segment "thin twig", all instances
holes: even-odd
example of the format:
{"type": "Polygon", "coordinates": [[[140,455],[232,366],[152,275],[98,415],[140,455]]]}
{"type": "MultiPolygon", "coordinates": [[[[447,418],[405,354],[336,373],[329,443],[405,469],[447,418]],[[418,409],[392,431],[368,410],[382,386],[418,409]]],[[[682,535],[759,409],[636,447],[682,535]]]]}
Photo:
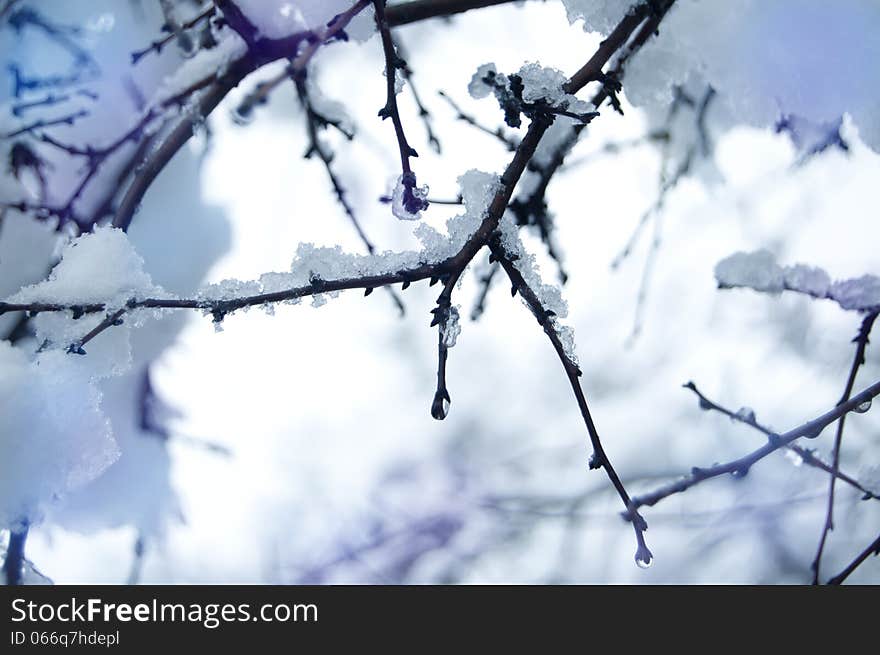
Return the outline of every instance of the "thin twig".
{"type": "MultiPolygon", "coordinates": [[[[813,573],[813,584],[818,585],[819,581],[821,561],[829,534],[834,528],[833,514],[834,510],[835,488],[839,470],[841,447],[846,417],[842,416],[838,423],[832,453],[832,473],[830,477],[826,515],[816,554],[811,566],[813,573]]],[[[879,312],[866,315],[853,342],[857,344],[856,351],[852,362],[844,391],[838,404],[845,403],[850,397],[855,384],[858,371],[865,362],[865,354],[871,331],[879,312]]]]}
{"type": "Polygon", "coordinates": [[[391,36],[389,24],[385,12],[385,0],[372,0],[375,12],[376,24],[380,33],[385,61],[386,89],[386,104],[380,109],[378,114],[382,119],[391,118],[398,146],[402,174],[401,183],[403,187],[402,200],[404,208],[411,214],[416,214],[428,206],[427,200],[416,195],[417,177],[410,164],[410,158],[419,156],[417,151],[410,146],[406,138],[396,99],[396,72],[405,65],[397,53],[391,36]]]}
{"type": "Polygon", "coordinates": [[[406,51],[401,44],[399,37],[395,37],[395,41],[398,51],[404,61],[401,71],[406,81],[409,90],[417,107],[419,116],[426,130],[428,142],[437,154],[440,154],[442,150],[440,141],[433,129],[431,114],[423,102],[413,81],[414,74],[407,61],[406,51]]]}
{"type": "Polygon", "coordinates": [[[768,440],[767,444],[737,459],[703,468],[694,467],[689,475],[665,485],[650,493],[642,495],[633,499],[634,507],[651,506],[672,495],[683,492],[707,480],[729,474],[739,477],[744,477],[753,465],[772,453],[800,438],[815,438],[828,426],[850,412],[857,410],[880,393],[880,381],[877,381],[843,404],[839,405],[810,421],[768,440]]]}
{"type": "MultiPolygon", "coordinates": [[[[692,381],[683,385],[683,387],[690,390],[698,397],[700,408],[706,411],[716,411],[726,416],[733,421],[746,425],[760,432],[772,440],[779,439],[779,434],[757,421],[753,412],[735,412],[710,399],[701,392],[692,381]]],[[[785,448],[796,454],[801,460],[805,464],[831,474],[860,492],[864,500],[873,499],[880,500],[880,496],[875,495],[870,489],[851,476],[839,470],[835,473],[831,465],[827,463],[816,455],[813,450],[805,448],[796,443],[788,443],[785,448]]]]}
{"type": "Polygon", "coordinates": [[[849,564],[839,573],[828,580],[827,585],[839,585],[873,554],[875,556],[880,555],[880,536],[879,536],[870,544],[849,564]]]}
{"type": "MultiPolygon", "coordinates": [[[[332,167],[333,154],[323,144],[318,133],[319,126],[326,121],[318,116],[313,107],[307,90],[304,76],[294,76],[294,82],[298,97],[305,111],[307,132],[309,140],[309,144],[305,157],[309,158],[313,154],[318,156],[324,167],[333,188],[335,196],[370,255],[375,254],[375,247],[366,234],[346,196],[346,192],[332,167]]],[[[386,287],[401,315],[405,315],[405,307],[402,301],[392,287],[386,287]]]]}
{"type": "Polygon", "coordinates": [[[460,106],[444,91],[440,90],[437,93],[445,100],[456,113],[456,119],[466,123],[480,131],[485,133],[493,137],[499,141],[511,152],[517,148],[519,142],[516,137],[506,134],[504,130],[500,126],[494,129],[487,127],[478,122],[474,117],[464,112],[460,106]]]}

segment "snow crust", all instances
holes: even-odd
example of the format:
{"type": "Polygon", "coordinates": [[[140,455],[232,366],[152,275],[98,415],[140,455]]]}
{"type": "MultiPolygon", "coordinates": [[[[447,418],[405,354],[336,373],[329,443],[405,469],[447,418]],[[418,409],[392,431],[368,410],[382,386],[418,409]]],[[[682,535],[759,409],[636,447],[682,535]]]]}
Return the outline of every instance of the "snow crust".
{"type": "Polygon", "coordinates": [[[845,310],[868,311],[880,307],[880,277],[869,274],[856,278],[832,282],[829,274],[821,268],[800,264],[783,267],[778,264],[775,255],[765,249],[752,252],[738,252],[720,261],[715,268],[715,276],[720,288],[746,287],[758,291],[776,294],[789,290],[816,297],[834,300],[845,310]]]}
{"type": "MultiPolygon", "coordinates": [[[[637,106],[649,108],[666,107],[672,99],[675,87],[698,79],[711,85],[718,93],[730,126],[741,124],[757,127],[772,127],[781,116],[793,116],[817,125],[836,122],[845,114],[851,115],[863,141],[876,151],[880,151],[880,69],[868,63],[880,61],[880,4],[873,0],[773,0],[731,0],[724,3],[701,0],[678,0],[664,19],[659,32],[628,62],[624,87],[628,99],[637,106]]],[[[563,0],[571,23],[581,19],[586,30],[607,34],[626,13],[631,3],[626,0],[563,0]]]]}

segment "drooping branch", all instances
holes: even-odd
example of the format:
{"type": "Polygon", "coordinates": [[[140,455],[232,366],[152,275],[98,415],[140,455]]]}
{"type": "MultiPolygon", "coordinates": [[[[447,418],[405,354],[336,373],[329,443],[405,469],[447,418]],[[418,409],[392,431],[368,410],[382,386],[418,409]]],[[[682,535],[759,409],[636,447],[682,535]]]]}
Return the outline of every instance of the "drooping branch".
{"type": "Polygon", "coordinates": [[[590,460],[590,469],[604,469],[608,477],[627,509],[627,516],[631,521],[638,545],[635,557],[636,562],[646,566],[652,563],[652,555],[645,542],[644,533],[647,529],[647,523],[639,513],[605,451],[587,403],[580,381],[582,371],[567,352],[553,320],[553,314],[546,309],[536,293],[528,284],[498,241],[489,243],[493,254],[510,279],[514,289],[526,303],[549,339],[560,360],[574,394],[593,448],[593,454],[590,460]]]}
{"type": "MultiPolygon", "coordinates": [[[[811,565],[813,572],[813,585],[819,583],[821,561],[829,534],[834,527],[833,515],[834,511],[835,487],[839,471],[841,447],[846,417],[842,416],[838,423],[832,453],[832,472],[830,477],[826,515],[822,530],[816,555],[811,565]]],[[[871,331],[878,316],[878,312],[874,312],[865,317],[853,342],[857,344],[856,351],[850,369],[844,391],[837,405],[845,403],[851,396],[859,369],[865,362],[865,355],[871,331]]]]}

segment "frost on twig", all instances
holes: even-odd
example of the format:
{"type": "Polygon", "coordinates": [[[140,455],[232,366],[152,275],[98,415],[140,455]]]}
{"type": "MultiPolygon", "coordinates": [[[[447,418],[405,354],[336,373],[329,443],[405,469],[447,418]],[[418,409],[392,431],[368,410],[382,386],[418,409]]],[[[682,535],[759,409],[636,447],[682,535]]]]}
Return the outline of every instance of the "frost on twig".
{"type": "Polygon", "coordinates": [[[866,275],[856,278],[834,281],[824,269],[801,264],[783,267],[778,264],[775,256],[766,249],[752,252],[738,252],[720,261],[715,268],[715,275],[719,288],[726,289],[742,287],[776,295],[785,290],[806,294],[815,298],[832,300],[846,310],[867,312],[880,308],[880,276],[866,275]]]}
{"type": "Polygon", "coordinates": [[[569,79],[560,71],[533,63],[525,64],[516,74],[506,75],[499,73],[492,62],[479,67],[468,86],[471,96],[479,100],[493,93],[504,113],[504,120],[510,127],[519,128],[522,123],[522,115],[532,119],[539,113],[564,116],[586,124],[597,115],[591,105],[566,92],[564,87],[569,79]]]}

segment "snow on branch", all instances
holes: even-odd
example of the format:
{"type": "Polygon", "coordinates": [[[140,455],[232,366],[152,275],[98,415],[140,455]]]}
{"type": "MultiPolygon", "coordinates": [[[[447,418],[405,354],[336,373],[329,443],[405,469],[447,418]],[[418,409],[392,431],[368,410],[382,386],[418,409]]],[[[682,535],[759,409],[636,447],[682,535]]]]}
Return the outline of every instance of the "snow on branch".
{"type": "Polygon", "coordinates": [[[770,294],[778,294],[784,291],[798,292],[815,298],[832,300],[845,310],[864,312],[876,311],[880,306],[880,277],[868,274],[857,278],[834,281],[824,269],[803,264],[782,267],[778,264],[775,256],[766,249],[752,252],[738,252],[720,261],[715,268],[715,276],[719,289],[746,288],[770,294]]]}
{"type": "MultiPolygon", "coordinates": [[[[560,73],[527,63],[498,93],[531,122],[501,177],[472,170],[459,179],[465,212],[449,220],[445,235],[422,223],[413,231],[423,244],[420,251],[358,255],[344,253],[338,248],[317,248],[308,243],[300,246],[289,273],[269,273],[249,282],[230,280],[203,289],[196,297],[180,298],[162,291],[145,276],[123,232],[107,227],[73,241],[49,281],[26,288],[0,304],[0,313],[23,310],[36,315],[45,357],[87,353],[84,346],[112,328],[150,319],[153,313],[144,310],[196,309],[210,315],[217,326],[233,311],[311,297],[318,307],[328,296],[347,289],[363,289],[366,296],[376,287],[427,280],[444,283],[430,324],[438,326],[438,383],[431,414],[438,419],[445,417],[450,399],[445,374],[446,359],[460,332],[459,313],[451,298],[459,279],[478,253],[488,248],[538,321],[558,355],[574,393],[593,447],[591,468],[603,468],[625,506],[637,538],[636,562],[646,567],[653,559],[643,537],[648,525],[639,514],[605,452],[585,399],[571,332],[559,322],[567,310],[558,289],[542,283],[528,253],[517,238],[515,222],[505,215],[514,190],[533,159],[543,136],[555,121],[573,118],[582,123],[596,115],[573,96],[587,84],[603,78],[602,69],[623,46],[632,49],[645,27],[660,21],[650,4],[640,4],[622,20],[593,56],[573,77],[567,79],[560,73]],[[106,281],[103,287],[83,288],[86,254],[98,243],[103,247],[100,260],[110,258],[113,275],[103,270],[93,277],[106,281]]],[[[303,71],[319,47],[340,37],[346,24],[369,4],[361,0],[320,28],[270,38],[233,1],[217,0],[226,22],[238,36],[227,35],[227,42],[237,44],[220,71],[185,88],[199,92],[195,114],[203,118],[243,77],[270,61],[284,57],[291,61],[288,75],[303,71]]],[[[386,61],[387,102],[380,116],[393,119],[402,165],[400,203],[410,218],[425,208],[426,190],[419,189],[408,160],[416,154],[406,141],[396,104],[395,76],[403,64],[394,47],[383,0],[372,1],[386,61]]],[[[124,196],[112,225],[127,228],[137,204],[154,178],[192,133],[191,125],[177,126],[161,141],[124,196]]],[[[70,147],[70,155],[90,157],[90,153],[70,147]]]]}

